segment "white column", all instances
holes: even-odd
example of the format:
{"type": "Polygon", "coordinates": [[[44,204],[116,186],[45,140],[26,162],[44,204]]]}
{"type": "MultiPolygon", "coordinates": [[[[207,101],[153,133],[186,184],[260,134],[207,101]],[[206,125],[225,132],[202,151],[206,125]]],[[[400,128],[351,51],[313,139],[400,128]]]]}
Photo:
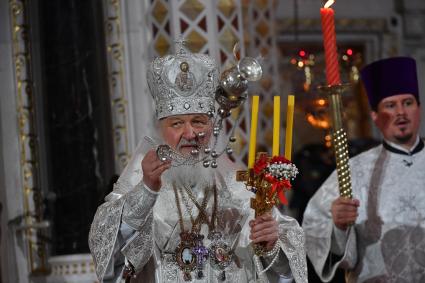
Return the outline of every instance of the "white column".
{"type": "Polygon", "coordinates": [[[123,21],[122,1],[118,0],[103,0],[105,27],[105,36],[107,55],[108,76],[109,88],[109,94],[111,102],[111,112],[114,144],[115,164],[115,169],[118,174],[124,169],[130,157],[130,152],[132,145],[131,133],[133,132],[131,128],[132,121],[132,117],[129,105],[131,105],[131,97],[128,96],[127,69],[127,63],[126,46],[124,38],[123,29],[124,22],[123,21]]]}
{"type": "Polygon", "coordinates": [[[3,282],[29,282],[29,273],[44,270],[46,257],[44,244],[37,245],[37,229],[19,230],[24,225],[36,225],[40,218],[38,175],[37,142],[37,134],[35,130],[34,105],[32,82],[29,63],[31,59],[28,47],[28,37],[23,36],[26,32],[24,7],[22,1],[0,1],[0,82],[2,86],[2,93],[0,97],[0,144],[1,148],[0,157],[0,198],[3,208],[1,226],[1,258],[2,278],[3,282]]]}
{"type": "Polygon", "coordinates": [[[132,140],[132,144],[130,148],[132,153],[137,144],[145,136],[149,134],[148,128],[153,127],[152,120],[154,113],[153,105],[151,100],[146,79],[146,73],[149,62],[149,43],[151,39],[151,34],[149,30],[147,19],[149,0],[131,0],[122,2],[123,18],[123,36],[125,40],[126,76],[126,88],[128,92],[129,101],[131,101],[128,106],[131,114],[131,124],[129,132],[132,140]]]}

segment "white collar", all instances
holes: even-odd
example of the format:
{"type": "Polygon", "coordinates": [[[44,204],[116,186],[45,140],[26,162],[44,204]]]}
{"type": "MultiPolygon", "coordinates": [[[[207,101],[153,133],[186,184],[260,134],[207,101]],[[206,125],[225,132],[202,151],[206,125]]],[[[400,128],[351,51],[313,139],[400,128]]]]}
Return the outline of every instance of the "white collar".
{"type": "Polygon", "coordinates": [[[403,147],[398,144],[392,142],[386,139],[384,139],[385,142],[392,147],[404,152],[410,155],[411,153],[416,147],[419,143],[420,139],[418,134],[415,142],[409,150],[403,147]]]}

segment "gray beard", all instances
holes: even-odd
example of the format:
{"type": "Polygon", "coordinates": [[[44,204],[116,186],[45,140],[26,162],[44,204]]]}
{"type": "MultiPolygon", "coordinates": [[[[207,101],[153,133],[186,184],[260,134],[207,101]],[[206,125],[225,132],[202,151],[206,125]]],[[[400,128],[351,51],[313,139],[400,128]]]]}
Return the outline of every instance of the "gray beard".
{"type": "Polygon", "coordinates": [[[172,167],[163,173],[163,181],[173,184],[173,183],[177,186],[184,186],[190,188],[196,186],[201,186],[203,187],[212,185],[213,177],[212,170],[209,168],[203,168],[202,161],[193,165],[183,165],[176,167],[172,167]]]}

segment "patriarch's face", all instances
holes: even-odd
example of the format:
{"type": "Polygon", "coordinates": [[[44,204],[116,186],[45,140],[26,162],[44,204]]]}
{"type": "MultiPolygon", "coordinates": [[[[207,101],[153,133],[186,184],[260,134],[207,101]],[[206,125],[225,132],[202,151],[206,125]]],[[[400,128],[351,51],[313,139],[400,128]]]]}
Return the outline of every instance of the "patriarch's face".
{"type": "Polygon", "coordinates": [[[161,135],[167,145],[181,153],[186,155],[190,154],[193,149],[197,149],[201,146],[208,144],[210,138],[212,127],[212,123],[208,115],[204,114],[186,114],[184,115],[176,115],[167,117],[160,120],[159,125],[161,135]],[[198,134],[202,132],[205,134],[201,137],[198,134]]]}

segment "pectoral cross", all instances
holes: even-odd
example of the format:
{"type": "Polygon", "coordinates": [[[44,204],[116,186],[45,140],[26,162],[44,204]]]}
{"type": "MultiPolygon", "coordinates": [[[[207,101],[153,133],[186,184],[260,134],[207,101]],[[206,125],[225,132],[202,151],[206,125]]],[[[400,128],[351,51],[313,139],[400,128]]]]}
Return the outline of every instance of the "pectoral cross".
{"type": "Polygon", "coordinates": [[[181,34],[174,42],[175,42],[176,54],[180,54],[185,52],[184,48],[182,47],[187,45],[187,42],[181,34]]]}
{"type": "Polygon", "coordinates": [[[198,234],[196,237],[196,243],[195,247],[192,248],[193,253],[196,255],[197,265],[198,274],[197,275],[198,279],[204,278],[203,277],[203,266],[204,262],[208,259],[209,252],[207,248],[203,245],[203,240],[204,236],[198,234]]]}

